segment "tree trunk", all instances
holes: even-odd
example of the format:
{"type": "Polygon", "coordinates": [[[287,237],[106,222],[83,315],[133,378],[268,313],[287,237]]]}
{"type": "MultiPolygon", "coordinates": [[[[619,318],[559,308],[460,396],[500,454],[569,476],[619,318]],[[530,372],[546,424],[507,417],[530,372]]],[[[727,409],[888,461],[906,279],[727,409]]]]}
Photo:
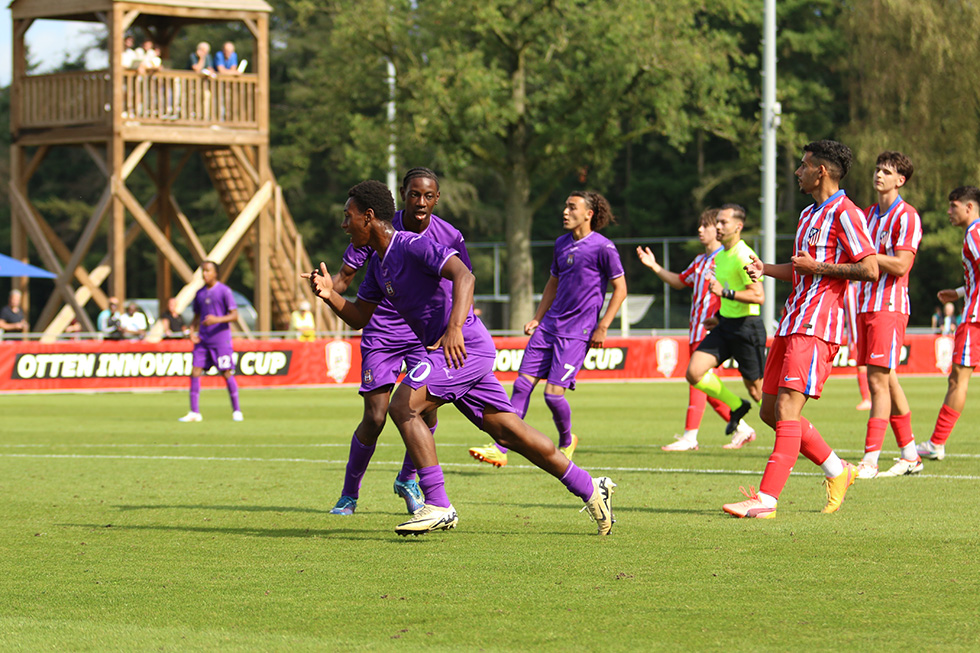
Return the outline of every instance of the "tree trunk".
{"type": "Polygon", "coordinates": [[[515,119],[509,130],[507,141],[506,200],[506,230],[508,281],[510,300],[508,330],[521,331],[524,324],[533,317],[533,264],[530,245],[531,227],[533,217],[530,205],[530,182],[527,158],[528,139],[526,120],[526,62],[523,50],[518,48],[514,53],[511,77],[513,106],[515,111],[515,119]]]}

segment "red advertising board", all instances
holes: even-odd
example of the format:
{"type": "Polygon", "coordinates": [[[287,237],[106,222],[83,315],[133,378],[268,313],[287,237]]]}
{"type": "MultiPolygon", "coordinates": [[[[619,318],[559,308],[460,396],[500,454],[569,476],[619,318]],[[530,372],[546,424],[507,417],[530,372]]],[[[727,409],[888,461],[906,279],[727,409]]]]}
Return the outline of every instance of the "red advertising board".
{"type": "MultiPolygon", "coordinates": [[[[185,389],[191,367],[191,343],[187,341],[166,341],[152,344],[141,342],[63,342],[52,344],[7,342],[0,342],[0,390],[25,392],[79,390],[185,389]]],[[[357,384],[361,380],[359,338],[348,340],[322,340],[314,342],[235,340],[236,374],[241,387],[357,384]]],[[[689,355],[686,337],[608,338],[605,349],[589,351],[578,379],[637,380],[683,378],[689,355]]],[[[909,335],[903,345],[899,374],[944,374],[948,372],[952,353],[952,338],[928,335],[909,335]]],[[[497,349],[495,370],[502,381],[514,380],[519,368],[527,337],[494,338],[497,349]]],[[[854,373],[848,364],[846,348],[842,348],[835,362],[834,374],[854,373]]],[[[222,386],[224,381],[213,376],[204,378],[204,385],[222,386]]],[[[738,374],[734,369],[724,369],[722,374],[738,374]]]]}

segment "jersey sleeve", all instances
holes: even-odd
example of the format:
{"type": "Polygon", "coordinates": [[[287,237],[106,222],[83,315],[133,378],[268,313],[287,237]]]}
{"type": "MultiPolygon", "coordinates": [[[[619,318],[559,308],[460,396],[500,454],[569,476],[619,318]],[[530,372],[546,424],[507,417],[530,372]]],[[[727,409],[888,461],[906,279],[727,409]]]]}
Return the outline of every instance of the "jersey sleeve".
{"type": "Polygon", "coordinates": [[[856,206],[852,205],[852,207],[840,213],[838,218],[841,229],[841,235],[838,242],[851,261],[859,261],[876,252],[869,233],[865,216],[856,206]]]}
{"type": "Polygon", "coordinates": [[[698,259],[696,258],[678,275],[680,280],[686,287],[694,287],[697,270],[698,259]]]}
{"type": "Polygon", "coordinates": [[[369,247],[357,248],[350,244],[345,251],[342,259],[343,263],[354,270],[358,270],[366,264],[373,250],[369,247]]]}
{"type": "Polygon", "coordinates": [[[600,251],[598,259],[600,266],[600,270],[605,274],[608,279],[613,279],[624,276],[624,271],[619,253],[616,247],[612,242],[607,242],[600,251]]]}
{"type": "Polygon", "coordinates": [[[906,206],[900,219],[896,220],[893,228],[892,239],[893,244],[895,250],[906,250],[916,253],[922,238],[922,231],[921,218],[915,209],[910,206],[906,206]]]}
{"type": "Polygon", "coordinates": [[[457,238],[453,244],[451,249],[455,249],[458,256],[467,268],[472,272],[472,264],[465,244],[465,240],[461,233],[457,233],[457,238]]]}
{"type": "Polygon", "coordinates": [[[384,294],[377,282],[375,273],[378,263],[378,258],[375,256],[369,259],[365,276],[358,289],[357,298],[363,301],[375,304],[380,304],[384,298],[384,294]]]}

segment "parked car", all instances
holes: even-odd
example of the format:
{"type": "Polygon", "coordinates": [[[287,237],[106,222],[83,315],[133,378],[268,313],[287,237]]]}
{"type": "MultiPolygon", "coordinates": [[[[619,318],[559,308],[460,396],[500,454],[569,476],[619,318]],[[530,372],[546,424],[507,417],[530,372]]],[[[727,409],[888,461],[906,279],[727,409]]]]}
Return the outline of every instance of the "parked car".
{"type": "MultiPolygon", "coordinates": [[[[256,310],[248,298],[240,292],[232,290],[232,294],[237,305],[239,314],[243,319],[247,327],[251,330],[256,330],[257,314],[256,310]]],[[[147,316],[151,325],[159,318],[158,312],[159,302],[154,298],[127,299],[124,306],[134,301],[147,316]]],[[[189,305],[182,313],[185,323],[190,324],[193,318],[193,308],[189,305]]]]}

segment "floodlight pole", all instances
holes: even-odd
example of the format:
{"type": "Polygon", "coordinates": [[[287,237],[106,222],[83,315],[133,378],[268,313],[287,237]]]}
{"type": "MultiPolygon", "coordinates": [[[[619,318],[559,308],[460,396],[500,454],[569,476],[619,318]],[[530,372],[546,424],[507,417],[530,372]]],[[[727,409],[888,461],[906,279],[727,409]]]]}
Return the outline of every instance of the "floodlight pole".
{"type": "MultiPolygon", "coordinates": [[[[762,234],[763,238],[762,261],[775,264],[776,214],[776,158],[777,144],[776,133],[781,121],[781,105],[776,100],[776,0],[765,0],[765,8],[763,38],[762,141],[762,234]]],[[[775,317],[775,285],[773,277],[764,277],[764,290],[766,298],[762,312],[767,331],[771,330],[775,317]]]]}
{"type": "Polygon", "coordinates": [[[398,199],[398,187],[396,167],[396,144],[395,140],[396,132],[395,122],[396,114],[396,69],[391,59],[387,59],[387,80],[389,95],[389,100],[387,104],[387,121],[389,132],[388,157],[387,185],[397,205],[398,199]]]}

